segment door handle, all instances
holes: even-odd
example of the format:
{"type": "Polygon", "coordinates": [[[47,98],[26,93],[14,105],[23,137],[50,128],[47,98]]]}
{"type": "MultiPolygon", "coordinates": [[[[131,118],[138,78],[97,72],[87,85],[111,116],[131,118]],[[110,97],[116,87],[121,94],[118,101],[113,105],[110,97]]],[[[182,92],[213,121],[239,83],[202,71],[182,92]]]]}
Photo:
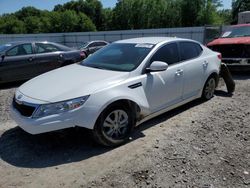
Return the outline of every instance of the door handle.
{"type": "Polygon", "coordinates": [[[207,67],[208,65],[208,61],[204,61],[203,64],[204,67],[207,67]]]}
{"type": "Polygon", "coordinates": [[[180,70],[177,70],[175,74],[178,76],[181,76],[183,74],[183,70],[179,69],[180,70]]]}
{"type": "Polygon", "coordinates": [[[33,57],[29,57],[28,60],[28,61],[32,62],[30,61],[33,61],[33,57]]]}

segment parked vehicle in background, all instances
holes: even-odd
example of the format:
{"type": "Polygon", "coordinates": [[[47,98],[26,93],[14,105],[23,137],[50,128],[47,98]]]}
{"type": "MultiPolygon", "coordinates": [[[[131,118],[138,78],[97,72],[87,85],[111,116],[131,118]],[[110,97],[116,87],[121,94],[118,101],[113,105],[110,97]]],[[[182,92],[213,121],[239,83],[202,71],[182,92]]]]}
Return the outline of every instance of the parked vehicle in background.
{"type": "Polygon", "coordinates": [[[101,40],[99,41],[92,41],[84,43],[79,47],[80,50],[85,53],[86,56],[90,56],[88,55],[92,54],[98,50],[109,44],[109,43],[105,41],[101,41],[101,40]]]}
{"type": "Polygon", "coordinates": [[[145,37],[118,41],[107,46],[90,56],[80,64],[76,64],[52,71],[35,78],[27,82],[17,89],[15,94],[11,111],[13,119],[26,131],[32,134],[37,134],[77,126],[84,127],[92,130],[95,140],[103,145],[112,146],[116,146],[125,142],[128,138],[134,126],[165,112],[198,98],[202,98],[208,100],[212,98],[218,81],[218,77],[221,64],[220,54],[212,51],[199,43],[191,40],[186,39],[159,37],[145,37]]]}
{"type": "Polygon", "coordinates": [[[228,28],[226,32],[223,33],[221,37],[207,44],[208,47],[214,51],[219,52],[222,54],[222,61],[227,64],[230,69],[235,70],[250,70],[250,24],[242,24],[240,25],[235,25],[228,28]]]}
{"type": "Polygon", "coordinates": [[[1,45],[0,46],[0,83],[3,83],[16,81],[29,79],[51,70],[67,65],[81,61],[85,58],[85,54],[78,50],[75,50],[65,46],[56,43],[48,42],[15,42],[1,45]]]}

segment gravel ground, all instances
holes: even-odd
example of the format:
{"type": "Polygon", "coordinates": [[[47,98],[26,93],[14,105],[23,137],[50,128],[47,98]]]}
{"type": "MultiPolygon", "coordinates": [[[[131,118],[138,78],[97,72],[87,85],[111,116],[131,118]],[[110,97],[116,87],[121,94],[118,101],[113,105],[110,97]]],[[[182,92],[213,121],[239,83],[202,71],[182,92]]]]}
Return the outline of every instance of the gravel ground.
{"type": "Polygon", "coordinates": [[[231,97],[225,93],[225,87],[222,81],[214,99],[204,103],[199,100],[190,103],[170,112],[164,114],[139,126],[131,137],[131,141],[125,145],[114,149],[100,147],[93,142],[85,129],[69,129],[57,132],[33,136],[26,133],[16,126],[9,116],[9,106],[15,89],[0,89],[0,187],[86,187],[198,187],[207,188],[228,187],[243,188],[250,187],[250,76],[235,76],[236,84],[236,93],[231,97]]]}

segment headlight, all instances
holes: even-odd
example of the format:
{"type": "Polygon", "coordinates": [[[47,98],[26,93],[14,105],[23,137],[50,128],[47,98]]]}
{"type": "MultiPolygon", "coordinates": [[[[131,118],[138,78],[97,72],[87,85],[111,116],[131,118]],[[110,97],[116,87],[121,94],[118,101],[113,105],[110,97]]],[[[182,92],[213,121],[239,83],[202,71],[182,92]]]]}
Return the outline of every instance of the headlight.
{"type": "Polygon", "coordinates": [[[38,118],[47,116],[55,114],[58,114],[66,112],[79,108],[85,103],[89,96],[84,96],[79,98],[73,99],[66,101],[56,103],[46,104],[39,106],[34,115],[33,114],[33,118],[38,118]]]}

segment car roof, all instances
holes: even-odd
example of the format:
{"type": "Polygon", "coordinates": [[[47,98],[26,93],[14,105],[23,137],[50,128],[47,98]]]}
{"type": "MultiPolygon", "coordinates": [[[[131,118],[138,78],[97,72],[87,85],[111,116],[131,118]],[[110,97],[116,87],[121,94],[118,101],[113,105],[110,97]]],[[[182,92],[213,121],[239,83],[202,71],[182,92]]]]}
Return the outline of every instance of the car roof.
{"type": "MultiPolygon", "coordinates": [[[[10,47],[12,47],[23,44],[30,43],[38,43],[47,44],[51,44],[56,46],[64,50],[69,51],[73,49],[67,46],[63,45],[62,45],[58,43],[46,41],[32,41],[26,40],[28,41],[19,41],[9,42],[1,45],[10,45],[10,47]]],[[[6,49],[7,50],[10,48],[6,49]]]]}
{"type": "Polygon", "coordinates": [[[16,45],[20,44],[31,43],[44,43],[57,44],[57,43],[46,41],[32,41],[26,40],[28,41],[19,41],[7,42],[6,44],[16,45]]]}
{"type": "Polygon", "coordinates": [[[230,26],[235,28],[236,27],[241,27],[250,26],[250,24],[239,24],[238,25],[234,25],[230,26]]]}
{"type": "Polygon", "coordinates": [[[170,42],[178,40],[187,40],[191,41],[193,40],[179,38],[173,37],[143,37],[139,38],[136,38],[121,40],[114,43],[130,43],[135,44],[142,43],[153,44],[155,45],[162,42],[170,42]]]}
{"type": "Polygon", "coordinates": [[[107,41],[101,40],[92,40],[94,41],[90,41],[86,42],[90,44],[91,43],[97,42],[101,42],[108,43],[107,41]]]}

